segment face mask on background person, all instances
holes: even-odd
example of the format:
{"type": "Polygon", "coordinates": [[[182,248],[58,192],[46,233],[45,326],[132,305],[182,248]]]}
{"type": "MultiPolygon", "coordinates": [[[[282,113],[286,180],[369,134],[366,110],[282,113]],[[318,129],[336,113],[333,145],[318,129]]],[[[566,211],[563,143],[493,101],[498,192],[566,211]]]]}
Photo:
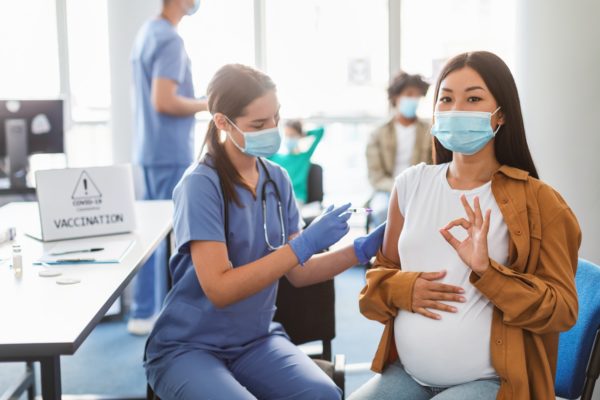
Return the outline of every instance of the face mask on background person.
{"type": "Polygon", "coordinates": [[[194,14],[198,11],[200,4],[200,0],[194,0],[194,5],[187,9],[187,15],[190,16],[194,14]]]}
{"type": "Polygon", "coordinates": [[[299,143],[299,139],[297,138],[288,138],[290,137],[286,138],[285,143],[288,153],[292,153],[297,147],[299,143]]]}
{"type": "Polygon", "coordinates": [[[228,131],[228,136],[236,147],[242,152],[248,155],[258,157],[269,157],[275,154],[279,150],[281,143],[281,135],[278,127],[270,128],[257,131],[244,132],[227,117],[225,118],[243,135],[245,143],[245,147],[243,148],[234,140],[232,136],[228,131]]]}
{"type": "Polygon", "coordinates": [[[435,122],[431,129],[431,134],[438,139],[445,148],[451,151],[469,155],[475,154],[483,148],[496,134],[502,125],[498,125],[497,129],[493,131],[491,125],[491,116],[495,114],[500,108],[499,106],[493,113],[488,112],[468,111],[440,111],[434,113],[435,122]]]}
{"type": "Polygon", "coordinates": [[[399,98],[396,106],[397,110],[400,114],[406,118],[411,119],[415,118],[419,102],[419,97],[410,97],[404,96],[399,98]]]}

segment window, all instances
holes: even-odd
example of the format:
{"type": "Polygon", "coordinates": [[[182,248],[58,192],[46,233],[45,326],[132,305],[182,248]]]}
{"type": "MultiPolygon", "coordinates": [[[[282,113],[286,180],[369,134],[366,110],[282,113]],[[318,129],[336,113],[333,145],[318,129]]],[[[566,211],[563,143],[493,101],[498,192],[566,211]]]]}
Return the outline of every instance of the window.
{"type": "Polygon", "coordinates": [[[359,206],[370,196],[371,190],[367,180],[366,162],[364,154],[368,133],[388,115],[386,91],[389,73],[388,46],[388,0],[382,0],[304,0],[266,0],[266,70],[276,83],[284,117],[305,119],[307,129],[316,125],[325,125],[325,136],[314,156],[314,161],[323,166],[326,202],[339,204],[350,201],[359,206]]]}
{"type": "Polygon", "coordinates": [[[180,23],[179,32],[184,40],[187,52],[191,60],[195,91],[197,96],[205,94],[208,82],[220,67],[229,63],[240,63],[248,65],[254,65],[254,14],[253,1],[245,0],[207,0],[201,4],[200,10],[191,17],[185,17],[180,23]]]}
{"type": "Polygon", "coordinates": [[[435,76],[444,61],[461,52],[477,50],[487,50],[498,54],[510,67],[514,62],[515,23],[516,4],[514,0],[403,0],[401,15],[401,63],[403,68],[412,73],[421,73],[430,77],[435,76]]]}
{"type": "Polygon", "coordinates": [[[300,117],[317,116],[382,116],[388,111],[385,90],[388,81],[388,57],[387,0],[331,0],[327,1],[313,0],[266,0],[266,69],[277,85],[284,116],[300,117]]]}
{"type": "Polygon", "coordinates": [[[58,48],[56,22],[56,11],[54,1],[42,0],[31,0],[27,1],[4,1],[0,3],[0,52],[3,56],[0,65],[0,98],[56,98],[60,93],[60,86],[58,66],[58,48]]]}
{"type": "Polygon", "coordinates": [[[433,86],[439,72],[447,60],[453,56],[466,51],[483,50],[491,51],[501,57],[511,68],[515,63],[516,0],[402,0],[400,44],[400,67],[408,73],[424,75],[432,84],[426,99],[421,103],[418,112],[421,117],[431,117],[433,108],[433,86]]]}
{"type": "MultiPolygon", "coordinates": [[[[432,85],[446,60],[457,54],[468,51],[485,50],[493,52],[502,58],[510,68],[515,64],[516,0],[402,0],[401,5],[401,68],[410,73],[419,73],[430,79],[432,85]]],[[[425,102],[421,105],[419,112],[422,116],[431,116],[433,92],[432,86],[425,102]]]]}
{"type": "Polygon", "coordinates": [[[69,57],[71,116],[74,121],[107,120],[110,102],[110,80],[108,46],[107,15],[106,1],[90,0],[67,0],[67,20],[69,57]]]}

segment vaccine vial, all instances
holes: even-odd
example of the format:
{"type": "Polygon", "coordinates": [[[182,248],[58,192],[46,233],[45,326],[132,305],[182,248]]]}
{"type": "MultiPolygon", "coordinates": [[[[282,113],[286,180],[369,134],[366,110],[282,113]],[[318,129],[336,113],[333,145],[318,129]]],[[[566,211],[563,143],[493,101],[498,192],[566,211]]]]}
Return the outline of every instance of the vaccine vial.
{"type": "Polygon", "coordinates": [[[13,245],[12,248],[12,264],[15,277],[20,278],[22,275],[22,258],[21,247],[18,245],[13,245]]]}

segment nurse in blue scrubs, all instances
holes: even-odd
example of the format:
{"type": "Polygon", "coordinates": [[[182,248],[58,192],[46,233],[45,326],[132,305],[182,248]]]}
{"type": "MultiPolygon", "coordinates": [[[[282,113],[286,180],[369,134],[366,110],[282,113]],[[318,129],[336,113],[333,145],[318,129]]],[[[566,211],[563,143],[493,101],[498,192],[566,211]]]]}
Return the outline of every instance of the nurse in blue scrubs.
{"type": "Polygon", "coordinates": [[[268,76],[254,69],[240,65],[228,65],[217,71],[208,88],[208,105],[213,118],[209,125],[205,141],[206,154],[188,169],[174,191],[175,210],[174,225],[177,251],[169,264],[174,284],[166,299],[164,307],[148,340],[145,366],[149,383],[157,395],[163,399],[341,399],[341,391],[317,366],[290,341],[282,327],[273,321],[278,279],[285,275],[294,286],[308,285],[329,279],[353,265],[370,259],[380,247],[383,237],[383,227],[341,249],[314,256],[338,241],[348,232],[349,204],[336,208],[331,207],[305,230],[300,229],[300,219],[289,177],[283,169],[263,158],[274,154],[279,148],[281,136],[277,127],[279,120],[279,105],[274,84],[268,76]]]}

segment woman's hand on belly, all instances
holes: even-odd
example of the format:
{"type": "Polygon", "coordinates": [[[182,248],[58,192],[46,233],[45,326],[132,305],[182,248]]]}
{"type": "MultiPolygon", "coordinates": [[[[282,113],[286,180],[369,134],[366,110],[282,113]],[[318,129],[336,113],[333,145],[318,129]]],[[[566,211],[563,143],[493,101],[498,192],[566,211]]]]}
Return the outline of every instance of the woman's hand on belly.
{"type": "Polygon", "coordinates": [[[474,197],[474,210],[472,209],[464,195],[461,195],[461,201],[469,219],[459,218],[448,223],[440,232],[445,239],[455,250],[463,262],[476,274],[481,275],[488,269],[490,263],[488,249],[487,236],[489,231],[491,210],[487,210],[484,218],[480,205],[478,196],[474,197]],[[466,230],[468,234],[467,238],[461,241],[455,238],[449,231],[456,226],[460,226],[466,230]]]}
{"type": "Polygon", "coordinates": [[[463,303],[467,300],[461,294],[465,293],[461,287],[435,282],[444,278],[446,271],[440,271],[438,272],[428,272],[422,273],[416,281],[413,290],[412,311],[429,318],[437,320],[441,319],[440,315],[429,310],[431,309],[453,313],[458,312],[456,308],[440,301],[444,301],[459,302],[463,303]]]}

